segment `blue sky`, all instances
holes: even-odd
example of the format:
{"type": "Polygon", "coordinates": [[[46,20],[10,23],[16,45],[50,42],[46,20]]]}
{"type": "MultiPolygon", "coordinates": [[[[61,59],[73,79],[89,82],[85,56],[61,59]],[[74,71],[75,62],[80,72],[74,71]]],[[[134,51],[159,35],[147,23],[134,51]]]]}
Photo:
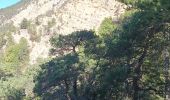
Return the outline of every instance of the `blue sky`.
{"type": "Polygon", "coordinates": [[[17,3],[18,2],[22,0],[0,0],[0,8],[5,8],[17,3]]]}

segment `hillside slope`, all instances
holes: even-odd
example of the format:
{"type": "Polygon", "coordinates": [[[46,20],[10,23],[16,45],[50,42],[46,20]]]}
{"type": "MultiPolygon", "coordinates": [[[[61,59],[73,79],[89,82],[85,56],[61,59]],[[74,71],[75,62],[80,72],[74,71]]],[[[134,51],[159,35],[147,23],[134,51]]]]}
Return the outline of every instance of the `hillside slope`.
{"type": "MultiPolygon", "coordinates": [[[[5,20],[4,24],[5,23],[13,22],[13,24],[17,27],[19,27],[21,22],[25,18],[29,20],[33,23],[36,23],[36,20],[40,21],[40,25],[36,26],[35,28],[37,33],[42,35],[41,36],[41,40],[38,42],[34,42],[30,41],[29,37],[30,33],[27,31],[21,30],[16,33],[20,33],[18,34],[13,34],[14,39],[16,42],[20,40],[23,36],[24,37],[29,41],[30,53],[30,63],[32,64],[36,63],[36,59],[39,58],[46,58],[48,57],[48,53],[50,46],[49,41],[50,37],[54,34],[69,34],[74,31],[79,30],[84,30],[97,29],[103,19],[107,17],[111,17],[116,20],[122,13],[124,13],[126,6],[121,3],[120,3],[115,0],[30,0],[30,2],[26,2],[19,6],[16,14],[11,15],[11,18],[5,20]],[[49,22],[54,19],[55,19],[55,24],[50,27],[48,27],[49,22]]],[[[3,15],[6,16],[8,15],[3,15]]]]}

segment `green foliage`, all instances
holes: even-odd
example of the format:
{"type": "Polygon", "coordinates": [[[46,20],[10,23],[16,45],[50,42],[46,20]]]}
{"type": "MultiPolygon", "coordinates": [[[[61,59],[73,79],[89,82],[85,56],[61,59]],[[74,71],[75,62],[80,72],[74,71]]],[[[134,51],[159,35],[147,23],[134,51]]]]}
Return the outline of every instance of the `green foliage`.
{"type": "MultiPolygon", "coordinates": [[[[35,85],[33,81],[33,77],[35,77],[38,73],[39,69],[40,71],[39,64],[41,63],[37,63],[37,64],[30,66],[24,71],[24,73],[16,75],[17,74],[13,75],[7,75],[9,76],[5,78],[1,78],[0,81],[0,96],[2,100],[31,100],[33,99],[40,100],[39,98],[35,96],[33,97],[34,93],[33,95],[33,89],[34,85],[35,85]]],[[[46,62],[44,61],[46,60],[42,61],[42,62],[46,62]]],[[[7,74],[6,70],[5,73],[6,74],[7,74]]]]}
{"type": "MultiPolygon", "coordinates": [[[[79,60],[77,56],[77,55],[70,54],[66,55],[66,56],[54,59],[46,63],[41,66],[42,70],[40,73],[40,74],[36,79],[38,80],[36,84],[35,90],[34,91],[40,96],[45,99],[48,99],[57,98],[54,94],[58,92],[61,92],[60,88],[64,88],[63,87],[59,85],[63,81],[67,80],[67,81],[71,80],[70,81],[79,73],[75,71],[79,69],[76,69],[74,66],[78,61],[79,60]],[[55,85],[59,84],[58,85],[58,86],[55,85]],[[47,80],[44,80],[45,79],[47,80]],[[53,91],[50,91],[51,90],[53,91]],[[51,92],[48,92],[49,91],[51,92]]],[[[63,98],[65,98],[64,93],[62,94],[63,98]]]]}
{"type": "Polygon", "coordinates": [[[20,67],[23,67],[28,63],[29,59],[29,54],[27,40],[23,38],[21,39],[19,44],[15,44],[10,46],[6,49],[4,57],[4,61],[7,67],[11,70],[13,70],[17,68],[18,69],[20,69],[20,67]]]}
{"type": "Polygon", "coordinates": [[[26,18],[24,18],[21,23],[20,26],[21,29],[27,29],[30,23],[29,22],[26,18]]]}
{"type": "Polygon", "coordinates": [[[40,42],[41,38],[41,34],[40,33],[38,34],[36,29],[37,29],[35,24],[31,24],[31,21],[30,23],[27,29],[28,29],[28,33],[30,34],[30,40],[34,42],[35,41],[36,42],[40,42]]]}
{"type": "Polygon", "coordinates": [[[19,45],[20,45],[19,48],[20,48],[19,57],[18,55],[20,63],[22,63],[22,65],[27,65],[29,60],[29,52],[27,40],[25,38],[21,38],[19,45]]]}
{"type": "Polygon", "coordinates": [[[37,32],[37,28],[36,24],[38,23],[34,24],[30,21],[29,21],[25,18],[24,18],[20,25],[21,29],[27,29],[29,34],[30,34],[30,40],[32,41],[39,42],[41,39],[41,34],[38,34],[37,32]]]}
{"type": "Polygon", "coordinates": [[[7,33],[6,35],[7,39],[6,37],[7,44],[6,42],[6,47],[9,47],[15,44],[12,34],[13,33],[7,33]]]}
{"type": "Polygon", "coordinates": [[[38,16],[35,20],[35,24],[38,25],[42,24],[41,23],[39,20],[39,18],[38,16]]]}
{"type": "MultiPolygon", "coordinates": [[[[37,90],[46,85],[48,86],[37,92],[40,92],[39,96],[47,97],[51,96],[56,97],[61,94],[65,95],[67,99],[72,99],[74,100],[76,96],[77,99],[100,100],[123,100],[127,99],[132,100],[161,100],[165,94],[164,89],[165,83],[165,79],[163,75],[164,58],[162,57],[162,53],[166,47],[169,51],[169,22],[169,6],[166,4],[170,1],[156,0],[124,0],[127,4],[131,4],[133,8],[129,11],[121,18],[120,22],[116,24],[116,26],[112,23],[111,19],[106,19],[102,24],[99,29],[99,37],[95,36],[92,38],[88,38],[92,36],[87,36],[87,30],[85,35],[78,35],[82,32],[76,32],[72,34],[64,36],[60,36],[52,38],[51,41],[52,46],[54,47],[52,51],[55,52],[58,50],[64,51],[68,50],[67,54],[77,54],[80,60],[72,67],[74,68],[83,68],[75,71],[78,72],[77,77],[71,79],[67,79],[68,73],[74,73],[75,70],[70,69],[69,72],[65,70],[63,66],[67,66],[68,68],[73,65],[67,65],[66,59],[71,57],[64,55],[56,58],[57,61],[53,60],[45,64],[37,79],[37,90]],[[48,77],[46,78],[50,80],[54,78],[56,81],[51,81],[46,83],[45,76],[49,76],[54,74],[54,76],[48,77]],[[81,41],[81,36],[86,37],[84,42],[81,41]],[[80,85],[76,85],[76,89],[74,83],[78,81],[80,85]],[[63,82],[63,88],[60,88],[60,84],[63,82]],[[52,69],[59,65],[61,68],[52,69]],[[61,77],[57,79],[56,76],[59,76],[62,75],[62,78],[61,77]],[[54,85],[48,87],[49,83],[54,85]],[[78,92],[76,95],[75,88],[78,92]],[[63,62],[61,66],[59,62],[63,62]],[[65,92],[58,92],[62,90],[65,92]],[[77,50],[74,48],[78,48],[77,50]],[[74,66],[79,65],[76,67],[74,66]]],[[[70,58],[70,62],[74,62],[70,58]]]]}
{"type": "Polygon", "coordinates": [[[101,24],[98,31],[99,35],[102,36],[111,34],[116,28],[116,25],[114,25],[113,20],[112,18],[105,18],[101,24]]]}
{"type": "Polygon", "coordinates": [[[24,93],[23,95],[24,91],[23,90],[19,90],[12,88],[11,89],[7,88],[10,90],[6,91],[5,96],[0,99],[14,100],[23,100],[23,98],[25,95],[24,93]]]}
{"type": "Polygon", "coordinates": [[[5,35],[6,34],[1,34],[0,32],[0,49],[6,44],[6,40],[4,39],[5,35]]]}
{"type": "Polygon", "coordinates": [[[53,27],[56,23],[56,21],[54,17],[52,20],[48,22],[48,28],[49,28],[53,27]]]}
{"type": "MultiPolygon", "coordinates": [[[[95,35],[93,31],[77,31],[65,36],[61,35],[52,37],[50,41],[53,47],[51,51],[54,56],[59,53],[62,52],[58,57],[54,58],[47,62],[41,65],[41,69],[34,71],[34,68],[28,73],[23,76],[17,75],[17,77],[11,75],[7,73],[6,69],[0,70],[1,74],[0,89],[0,95],[3,95],[6,99],[9,95],[16,99],[23,99],[24,89],[25,83],[28,87],[27,81],[31,83],[32,77],[36,75],[34,80],[35,82],[34,92],[37,99],[50,100],[54,99],[65,100],[162,100],[165,96],[165,74],[163,68],[165,65],[165,56],[161,53],[165,51],[170,52],[170,43],[169,38],[170,34],[170,9],[169,5],[170,1],[166,0],[121,0],[124,2],[132,5],[132,9],[128,11],[125,15],[121,17],[119,22],[114,25],[111,18],[106,18],[100,26],[99,31],[99,37],[95,35]],[[23,81],[18,81],[18,77],[23,81]],[[8,91],[3,93],[2,91],[8,91]]],[[[17,65],[24,64],[27,60],[27,55],[26,42],[23,38],[20,43],[11,46],[12,42],[7,42],[8,47],[5,53],[5,61],[10,64],[17,65]]],[[[7,40],[7,41],[12,40],[10,33],[7,40]]],[[[52,22],[49,23],[49,29],[53,26],[52,22]]]]}
{"type": "Polygon", "coordinates": [[[67,52],[71,52],[58,58],[56,58],[46,63],[41,66],[42,70],[43,71],[40,71],[39,75],[36,79],[37,84],[36,82],[35,93],[39,96],[40,96],[44,99],[49,99],[56,98],[61,99],[78,98],[79,92],[78,94],[79,89],[77,83],[78,85],[78,82],[83,76],[84,71],[85,59],[82,54],[79,55],[77,51],[75,50],[81,45],[94,38],[95,38],[94,32],[85,30],[83,31],[78,31],[74,32],[71,34],[64,36],[55,37],[51,39],[51,44],[52,44],[54,48],[52,48],[56,50],[61,49],[58,51],[67,52]],[[64,84],[64,87],[59,84],[64,84]],[[60,94],[61,91],[64,94],[60,94]],[[80,61],[79,56],[81,59],[80,61]],[[57,94],[59,95],[54,95],[57,94]]]}
{"type": "Polygon", "coordinates": [[[5,33],[16,32],[17,30],[17,29],[13,24],[12,22],[8,23],[7,23],[3,25],[0,27],[0,31],[1,33],[5,33]]]}
{"type": "Polygon", "coordinates": [[[8,40],[8,44],[12,42],[13,38],[12,40],[11,32],[12,33],[17,31],[17,28],[12,24],[14,23],[8,23],[0,27],[0,48],[2,48],[7,42],[8,40]],[[7,40],[6,38],[7,36],[7,40]]]}
{"type": "Polygon", "coordinates": [[[54,51],[52,53],[56,52],[69,51],[74,49],[79,45],[83,43],[96,37],[93,31],[90,31],[84,30],[82,31],[78,31],[74,32],[71,34],[65,36],[63,35],[56,36],[51,38],[50,40],[51,44],[54,48],[53,50],[50,51],[54,51]],[[60,50],[55,51],[54,49],[58,49],[60,50]]]}

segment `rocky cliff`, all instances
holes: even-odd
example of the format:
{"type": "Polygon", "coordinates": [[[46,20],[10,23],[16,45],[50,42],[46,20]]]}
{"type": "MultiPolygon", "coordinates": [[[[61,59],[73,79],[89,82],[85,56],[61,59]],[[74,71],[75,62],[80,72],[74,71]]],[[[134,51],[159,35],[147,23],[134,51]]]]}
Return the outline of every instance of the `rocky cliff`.
{"type": "Polygon", "coordinates": [[[35,27],[37,34],[41,34],[41,38],[39,42],[34,42],[30,40],[30,35],[28,31],[26,30],[21,30],[17,31],[13,36],[16,43],[17,42],[23,37],[27,39],[29,44],[30,52],[30,63],[33,64],[35,63],[37,58],[47,58],[50,46],[49,41],[50,37],[54,34],[68,34],[74,31],[78,30],[82,30],[97,29],[104,18],[109,17],[111,17],[116,20],[125,11],[126,7],[124,4],[120,3],[115,0],[30,0],[29,2],[22,3],[24,4],[16,7],[17,10],[14,11],[18,11],[9,16],[1,11],[0,10],[1,18],[7,18],[5,19],[4,19],[3,23],[7,23],[12,22],[18,28],[21,22],[24,18],[25,18],[29,20],[33,23],[34,23],[38,20],[40,24],[35,27]],[[49,22],[53,20],[55,20],[55,24],[49,27],[49,22]]]}

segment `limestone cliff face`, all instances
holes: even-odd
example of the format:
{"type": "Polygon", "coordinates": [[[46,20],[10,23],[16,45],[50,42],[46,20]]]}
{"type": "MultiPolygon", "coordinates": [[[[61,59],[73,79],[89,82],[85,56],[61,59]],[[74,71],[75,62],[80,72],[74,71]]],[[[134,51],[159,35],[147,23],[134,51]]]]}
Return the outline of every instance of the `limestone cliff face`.
{"type": "Polygon", "coordinates": [[[41,37],[41,41],[39,42],[31,42],[28,37],[29,37],[29,33],[26,31],[22,31],[22,29],[19,33],[21,34],[14,34],[13,36],[15,41],[18,42],[21,37],[25,37],[29,42],[31,54],[30,52],[30,62],[31,64],[35,63],[37,58],[44,58],[48,57],[48,53],[50,46],[49,42],[48,42],[50,37],[55,33],[60,34],[69,34],[74,31],[79,30],[85,30],[94,29],[96,30],[104,18],[109,17],[111,17],[115,19],[115,20],[125,11],[126,7],[124,4],[120,3],[115,0],[31,0],[27,6],[26,7],[22,7],[19,9],[23,9],[20,12],[15,15],[13,15],[9,20],[5,21],[8,22],[12,21],[17,28],[21,22],[25,17],[33,22],[35,22],[37,18],[39,20],[41,24],[38,26],[36,28],[37,33],[42,34],[41,37]],[[48,25],[48,22],[52,20],[53,19],[55,19],[56,24],[49,28],[48,31],[46,29],[48,25]]]}
{"type": "Polygon", "coordinates": [[[86,30],[93,29],[97,29],[101,22],[105,17],[112,17],[115,19],[121,15],[124,11],[124,9],[126,6],[120,3],[115,1],[116,0],[70,0],[60,9],[56,10],[55,14],[57,17],[56,16],[57,21],[56,30],[59,34],[69,34],[69,33],[74,31],[77,30],[88,29],[86,30]]]}
{"type": "Polygon", "coordinates": [[[49,18],[55,18],[56,20],[55,31],[60,34],[68,34],[76,30],[86,29],[90,29],[94,28],[95,29],[101,22],[105,17],[112,17],[116,19],[118,17],[123,13],[126,6],[121,3],[120,3],[115,0],[43,0],[35,1],[33,0],[27,8],[23,10],[18,14],[13,17],[12,17],[11,21],[12,20],[16,26],[21,22],[23,18],[28,18],[26,19],[34,20],[36,17],[41,16],[43,24],[46,25],[49,18]]]}

